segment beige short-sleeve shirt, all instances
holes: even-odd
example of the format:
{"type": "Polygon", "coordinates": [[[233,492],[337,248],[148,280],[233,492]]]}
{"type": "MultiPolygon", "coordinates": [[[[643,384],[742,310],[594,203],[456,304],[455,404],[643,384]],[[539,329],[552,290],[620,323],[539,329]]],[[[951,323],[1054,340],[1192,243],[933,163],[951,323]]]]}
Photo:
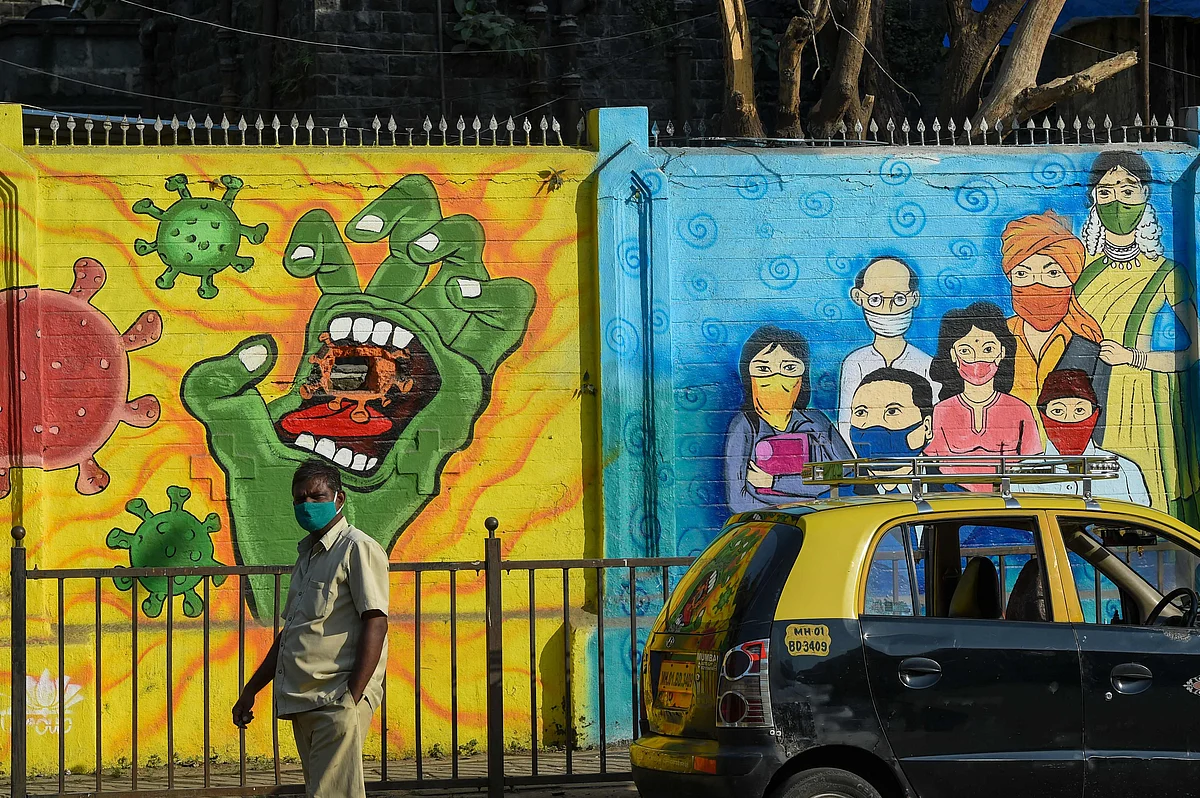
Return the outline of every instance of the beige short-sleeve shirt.
{"type": "MultiPolygon", "coordinates": [[[[363,627],[362,614],[374,610],[387,615],[389,607],[388,557],[380,545],[343,518],[316,542],[308,535],[298,545],[299,558],[293,570],[283,617],[278,664],[273,680],[276,715],[283,717],[306,712],[337,701],[345,694],[357,657],[363,627]]],[[[387,654],[386,637],[380,659],[363,695],[374,709],[380,705],[387,654]]]]}

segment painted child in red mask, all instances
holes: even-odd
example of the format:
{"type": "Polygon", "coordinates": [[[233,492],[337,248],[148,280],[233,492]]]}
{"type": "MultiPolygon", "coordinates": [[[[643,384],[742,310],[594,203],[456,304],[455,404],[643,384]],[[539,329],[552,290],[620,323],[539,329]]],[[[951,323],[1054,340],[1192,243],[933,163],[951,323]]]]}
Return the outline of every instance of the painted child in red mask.
{"type": "MultiPolygon", "coordinates": [[[[1076,368],[1051,372],[1047,377],[1038,399],[1038,408],[1047,437],[1046,454],[1050,456],[1064,455],[1073,456],[1116,457],[1119,474],[1115,479],[1095,480],[1092,485],[1093,494],[1098,497],[1119,499],[1146,506],[1151,504],[1145,480],[1139,468],[1133,461],[1100,448],[1094,443],[1093,434],[1102,412],[1087,373],[1076,368]]],[[[1030,491],[1075,494],[1081,489],[1076,481],[1032,486],[1025,488],[1030,491]]]]}
{"type": "MultiPolygon", "coordinates": [[[[940,401],[933,411],[933,437],[924,452],[927,456],[1025,456],[1042,454],[1042,445],[1036,421],[1029,405],[1009,393],[1013,383],[1014,339],[999,308],[990,302],[976,302],[964,309],[948,311],[942,319],[937,355],[933,359],[930,372],[931,379],[941,383],[940,401]]],[[[944,474],[970,474],[989,473],[990,469],[968,466],[942,466],[944,474]]],[[[973,491],[987,492],[993,489],[988,485],[964,485],[973,491]]]]}

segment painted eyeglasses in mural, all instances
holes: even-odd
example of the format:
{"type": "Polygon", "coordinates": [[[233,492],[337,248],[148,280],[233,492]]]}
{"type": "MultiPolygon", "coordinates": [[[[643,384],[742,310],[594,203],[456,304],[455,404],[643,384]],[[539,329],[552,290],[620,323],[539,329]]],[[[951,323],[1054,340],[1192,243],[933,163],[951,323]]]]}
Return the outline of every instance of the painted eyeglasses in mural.
{"type": "MultiPolygon", "coordinates": [[[[947,310],[940,320],[935,350],[927,353],[907,337],[923,303],[920,276],[902,256],[876,257],[856,274],[848,292],[873,336],[869,344],[844,354],[837,383],[836,421],[811,405],[813,372],[809,343],[798,329],[764,325],[746,339],[738,363],[744,404],[731,420],[725,437],[724,480],[729,508],[736,512],[826,495],[827,487],[805,484],[801,474],[805,463],[846,458],[977,455],[1114,455],[1120,478],[1096,482],[1095,493],[1165,510],[1193,523],[1199,520],[1195,424],[1186,424],[1181,400],[1192,394],[1191,377],[1197,338],[1197,314],[1188,274],[1164,255],[1163,231],[1151,201],[1151,173],[1145,158],[1129,150],[1099,154],[1092,165],[1088,183],[1090,209],[1078,237],[1069,220],[1049,210],[1009,221],[1000,236],[999,268],[1007,282],[1012,316],[992,301],[977,301],[947,310]],[[1159,329],[1164,313],[1174,321],[1168,336],[1159,329]]],[[[859,486],[859,493],[904,492],[905,486],[859,486]]],[[[985,485],[946,486],[942,490],[989,490],[985,485]]],[[[1036,490],[1076,490],[1075,485],[1047,484],[1036,490]]],[[[967,467],[945,467],[945,474],[964,473],[967,467]]]]}

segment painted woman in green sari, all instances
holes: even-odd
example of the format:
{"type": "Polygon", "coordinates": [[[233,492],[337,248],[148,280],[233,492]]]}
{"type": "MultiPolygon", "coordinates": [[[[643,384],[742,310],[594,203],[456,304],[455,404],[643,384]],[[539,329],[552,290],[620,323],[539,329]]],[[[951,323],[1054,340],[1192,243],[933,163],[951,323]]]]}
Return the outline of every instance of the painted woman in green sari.
{"type": "Polygon", "coordinates": [[[1092,259],[1074,287],[1080,303],[1099,323],[1104,335],[1100,357],[1113,367],[1106,412],[1104,448],[1134,460],[1145,475],[1153,506],[1195,525],[1200,521],[1200,466],[1197,462],[1197,425],[1194,418],[1189,422],[1183,413],[1196,400],[1194,371],[1197,360],[1197,313],[1192,284],[1186,272],[1164,256],[1161,226],[1149,201],[1152,175],[1145,159],[1133,151],[1109,151],[1096,157],[1090,178],[1092,209],[1081,236],[1092,259]],[[1172,328],[1182,331],[1171,348],[1155,347],[1155,325],[1161,315],[1174,313],[1172,328]]]}

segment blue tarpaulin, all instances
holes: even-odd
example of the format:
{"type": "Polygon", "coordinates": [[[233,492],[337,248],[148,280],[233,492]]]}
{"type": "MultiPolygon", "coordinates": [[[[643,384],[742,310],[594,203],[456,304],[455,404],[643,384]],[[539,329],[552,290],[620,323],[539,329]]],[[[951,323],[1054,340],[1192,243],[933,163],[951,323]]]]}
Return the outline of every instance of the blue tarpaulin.
{"type": "MultiPolygon", "coordinates": [[[[1054,28],[1054,33],[1060,33],[1077,24],[1096,19],[1124,17],[1137,17],[1140,12],[1140,0],[1067,0],[1054,28]]],[[[1200,18],[1200,0],[1150,0],[1150,16],[1200,18]]],[[[989,0],[972,0],[972,8],[979,13],[985,10],[989,0]]],[[[1015,29],[1015,25],[1003,37],[1001,44],[1007,45],[1015,29]]],[[[943,43],[944,47],[949,47],[949,38],[947,34],[943,43]]]]}

